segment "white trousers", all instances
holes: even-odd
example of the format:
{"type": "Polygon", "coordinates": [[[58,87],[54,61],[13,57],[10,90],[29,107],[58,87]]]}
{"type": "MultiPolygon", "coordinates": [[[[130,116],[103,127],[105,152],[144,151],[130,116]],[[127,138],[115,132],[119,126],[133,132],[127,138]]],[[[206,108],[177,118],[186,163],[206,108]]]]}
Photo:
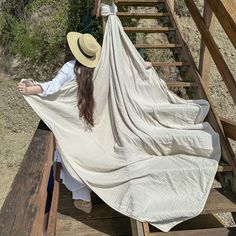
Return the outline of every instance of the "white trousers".
{"type": "MultiPolygon", "coordinates": [[[[72,192],[72,199],[80,199],[88,201],[91,201],[91,189],[87,186],[81,178],[80,181],[79,181],[73,178],[66,169],[62,166],[60,174],[60,180],[61,178],[63,183],[66,187],[66,188],[72,192]]],[[[54,161],[60,162],[61,164],[61,160],[60,155],[56,146],[54,153],[54,161]]]]}

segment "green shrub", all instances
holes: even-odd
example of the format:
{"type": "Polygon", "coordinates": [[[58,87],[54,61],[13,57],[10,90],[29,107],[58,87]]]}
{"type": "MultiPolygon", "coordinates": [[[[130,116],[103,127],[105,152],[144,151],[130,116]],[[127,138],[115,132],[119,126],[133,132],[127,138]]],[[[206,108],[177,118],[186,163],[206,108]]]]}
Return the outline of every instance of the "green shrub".
{"type": "Polygon", "coordinates": [[[3,13],[0,22],[3,21],[1,31],[0,39],[2,44],[8,49],[7,53],[19,55],[34,62],[41,63],[56,61],[59,56],[64,53],[67,48],[66,41],[66,35],[68,31],[88,32],[92,34],[101,41],[102,30],[96,18],[89,17],[94,1],[72,0],[22,0],[18,1],[14,0],[6,0],[2,5],[3,13]],[[87,22],[82,21],[87,17],[88,18],[87,22]]]}

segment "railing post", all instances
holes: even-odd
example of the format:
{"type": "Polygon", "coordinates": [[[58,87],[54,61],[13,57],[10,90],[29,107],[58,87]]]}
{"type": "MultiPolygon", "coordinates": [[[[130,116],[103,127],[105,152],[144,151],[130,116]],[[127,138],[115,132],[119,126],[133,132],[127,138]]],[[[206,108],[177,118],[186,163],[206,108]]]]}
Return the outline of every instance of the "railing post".
{"type": "MultiPolygon", "coordinates": [[[[201,41],[200,51],[199,66],[199,70],[207,91],[209,88],[210,70],[212,58],[202,38],[201,41]]],[[[204,20],[206,25],[211,33],[215,32],[214,31],[215,25],[215,17],[213,14],[212,10],[208,4],[206,0],[204,0],[204,5],[203,18],[204,20]]]]}

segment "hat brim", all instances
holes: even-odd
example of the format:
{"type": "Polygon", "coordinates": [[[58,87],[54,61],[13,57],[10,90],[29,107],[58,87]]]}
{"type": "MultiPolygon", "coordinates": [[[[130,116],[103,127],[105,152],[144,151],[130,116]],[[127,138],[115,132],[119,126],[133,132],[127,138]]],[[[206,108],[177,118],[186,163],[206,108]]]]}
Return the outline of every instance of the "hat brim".
{"type": "Polygon", "coordinates": [[[101,51],[101,47],[99,44],[100,49],[98,50],[93,58],[89,58],[84,55],[83,54],[80,50],[77,43],[79,38],[82,36],[83,36],[83,34],[76,32],[69,32],[67,35],[67,41],[70,49],[72,53],[79,62],[85,66],[89,67],[90,68],[95,68],[99,61],[101,51]]]}

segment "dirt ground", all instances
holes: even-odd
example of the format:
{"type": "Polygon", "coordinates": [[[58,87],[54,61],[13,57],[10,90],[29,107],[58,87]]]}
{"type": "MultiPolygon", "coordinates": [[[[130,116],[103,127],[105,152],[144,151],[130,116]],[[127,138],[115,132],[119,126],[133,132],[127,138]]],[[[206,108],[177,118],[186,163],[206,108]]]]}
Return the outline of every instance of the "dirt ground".
{"type": "MultiPolygon", "coordinates": [[[[33,69],[25,72],[19,75],[14,72],[15,61],[11,61],[10,65],[0,58],[0,131],[1,138],[0,147],[0,207],[1,207],[8,192],[30,142],[40,119],[32,110],[22,96],[16,90],[16,85],[21,78],[30,78],[39,79],[34,77],[34,73],[33,69]]],[[[236,108],[215,66],[212,65],[210,85],[210,91],[215,108],[220,115],[236,120],[236,108]]],[[[188,44],[197,64],[198,62],[199,51],[200,45],[200,36],[193,21],[187,16],[178,17],[185,40],[188,44]]],[[[236,53],[234,48],[223,32],[221,27],[216,21],[216,29],[214,35],[214,37],[233,74],[236,79],[236,66],[235,68],[236,53]]],[[[49,71],[47,80],[53,75],[49,71]]]]}
{"type": "Polygon", "coordinates": [[[0,118],[0,132],[1,136],[0,149],[0,167],[1,165],[0,174],[0,206],[1,206],[10,188],[11,184],[23,158],[39,120],[37,116],[28,105],[22,96],[16,91],[16,87],[17,81],[13,80],[9,77],[5,75],[1,74],[0,77],[0,111],[1,109],[0,118]]]}

